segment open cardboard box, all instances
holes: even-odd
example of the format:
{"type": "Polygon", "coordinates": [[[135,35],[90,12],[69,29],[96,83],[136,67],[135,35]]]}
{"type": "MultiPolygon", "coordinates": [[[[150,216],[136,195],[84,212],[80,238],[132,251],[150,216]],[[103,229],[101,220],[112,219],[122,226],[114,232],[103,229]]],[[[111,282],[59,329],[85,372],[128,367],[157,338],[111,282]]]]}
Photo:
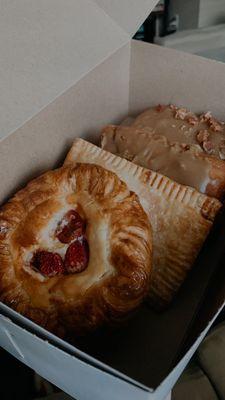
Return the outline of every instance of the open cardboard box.
{"type": "MultiPolygon", "coordinates": [[[[0,114],[1,126],[0,159],[1,173],[0,199],[2,203],[30,179],[49,169],[61,164],[75,137],[82,137],[97,142],[100,128],[106,123],[118,123],[129,114],[135,114],[152,105],[160,103],[172,103],[188,107],[197,112],[211,110],[215,116],[223,119],[225,114],[225,65],[172,50],[130,40],[132,35],[156,3],[156,0],[114,0],[62,0],[4,2],[0,18],[0,88],[0,114]]],[[[145,306],[127,324],[111,334],[98,333],[85,343],[77,342],[76,347],[56,337],[2,304],[0,306],[0,342],[1,346],[66,392],[80,400],[93,398],[113,400],[118,399],[165,399],[222,308],[225,300],[225,277],[223,271],[225,224],[225,215],[222,211],[202,250],[194,268],[169,309],[162,314],[155,313],[145,306]]]]}

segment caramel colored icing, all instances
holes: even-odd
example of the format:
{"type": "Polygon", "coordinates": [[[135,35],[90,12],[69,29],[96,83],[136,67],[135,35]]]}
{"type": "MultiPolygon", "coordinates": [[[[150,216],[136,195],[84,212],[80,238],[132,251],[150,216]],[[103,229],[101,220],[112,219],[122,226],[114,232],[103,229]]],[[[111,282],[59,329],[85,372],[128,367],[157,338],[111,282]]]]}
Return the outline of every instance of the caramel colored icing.
{"type": "Polygon", "coordinates": [[[176,141],[180,143],[193,144],[199,144],[206,153],[213,155],[221,159],[225,159],[225,126],[223,122],[220,122],[213,118],[210,112],[198,116],[190,112],[183,108],[179,108],[172,106],[158,106],[147,110],[141,114],[132,122],[132,126],[139,128],[146,128],[150,133],[154,133],[164,135],[171,141],[176,141]],[[204,136],[204,141],[200,138],[204,136]]]}
{"type": "Polygon", "coordinates": [[[170,143],[166,137],[161,135],[147,133],[143,130],[132,127],[122,127],[108,126],[103,130],[102,137],[102,148],[113,153],[129,160],[140,166],[153,170],[167,176],[181,184],[193,187],[205,194],[208,183],[213,182],[210,176],[210,158],[200,154],[201,150],[198,146],[183,145],[179,143],[170,143]]]}

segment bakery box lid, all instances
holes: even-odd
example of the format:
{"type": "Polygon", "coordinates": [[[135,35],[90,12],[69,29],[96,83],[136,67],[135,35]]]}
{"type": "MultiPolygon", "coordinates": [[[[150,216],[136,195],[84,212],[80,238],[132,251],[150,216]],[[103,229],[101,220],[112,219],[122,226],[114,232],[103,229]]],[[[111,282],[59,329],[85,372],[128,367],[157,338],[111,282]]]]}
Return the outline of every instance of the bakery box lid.
{"type": "Polygon", "coordinates": [[[121,28],[131,36],[133,36],[139,27],[156,5],[158,0],[113,0],[94,0],[96,4],[102,8],[121,28]]]}
{"type": "Polygon", "coordinates": [[[1,89],[0,102],[1,137],[8,135],[37,113],[48,104],[78,81],[97,65],[128,42],[133,34],[154,6],[158,0],[38,0],[30,0],[10,1],[0,0],[1,11],[0,18],[0,85],[1,89]]]}

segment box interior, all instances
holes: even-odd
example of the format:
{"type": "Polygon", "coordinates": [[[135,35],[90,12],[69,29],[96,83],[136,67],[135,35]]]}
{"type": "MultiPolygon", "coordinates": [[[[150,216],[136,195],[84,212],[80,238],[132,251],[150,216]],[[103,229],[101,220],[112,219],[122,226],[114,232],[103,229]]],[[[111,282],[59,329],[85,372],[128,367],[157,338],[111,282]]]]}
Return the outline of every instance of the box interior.
{"type": "MultiPolygon", "coordinates": [[[[0,143],[0,174],[1,178],[0,197],[2,203],[30,179],[46,170],[60,165],[74,138],[79,136],[95,142],[99,136],[99,128],[108,123],[118,123],[129,114],[135,114],[147,107],[159,103],[173,103],[189,107],[194,111],[201,111],[209,109],[220,118],[224,116],[225,92],[224,65],[167,49],[132,41],[118,50],[34,117],[0,143]]],[[[168,374],[206,326],[224,300],[225,280],[221,275],[223,258],[225,249],[222,241],[224,212],[222,212],[196,263],[194,268],[171,306],[163,314],[158,314],[143,305],[133,318],[118,330],[99,333],[83,341],[76,341],[75,345],[109,366],[148,387],[156,388],[168,374]],[[219,282],[221,289],[218,295],[214,288],[214,296],[208,299],[207,292],[217,286],[219,282]]]]}
{"type": "Polygon", "coordinates": [[[126,44],[94,69],[76,84],[66,91],[21,127],[5,138],[0,140],[1,166],[1,175],[0,198],[1,203],[31,179],[46,170],[61,165],[75,137],[81,136],[95,142],[102,126],[110,122],[118,122],[128,114],[130,45],[126,44]]]}
{"type": "Polygon", "coordinates": [[[151,44],[132,40],[131,64],[130,85],[130,101],[129,106],[131,114],[140,112],[144,109],[158,103],[163,104],[175,104],[186,107],[195,112],[211,111],[215,117],[225,121],[225,78],[224,80],[225,68],[224,63],[219,62],[179,51],[151,44]]]}
{"type": "Polygon", "coordinates": [[[193,269],[170,307],[161,314],[154,312],[144,305],[134,318],[130,320],[127,324],[114,332],[102,332],[79,345],[82,350],[149,387],[156,388],[182,358],[208,324],[224,301],[225,287],[224,277],[222,277],[225,249],[221,238],[218,242],[218,235],[223,238],[225,212],[223,211],[218,217],[213,230],[203,248],[193,269]],[[216,290],[219,286],[219,296],[216,290]],[[213,291],[213,296],[208,296],[213,291]]]}

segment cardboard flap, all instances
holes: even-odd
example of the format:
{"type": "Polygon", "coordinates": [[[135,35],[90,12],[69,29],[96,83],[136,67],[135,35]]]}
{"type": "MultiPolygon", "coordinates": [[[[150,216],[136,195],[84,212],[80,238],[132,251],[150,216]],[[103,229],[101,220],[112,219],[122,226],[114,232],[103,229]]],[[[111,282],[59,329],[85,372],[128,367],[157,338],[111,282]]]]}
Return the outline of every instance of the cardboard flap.
{"type": "Polygon", "coordinates": [[[144,21],[156,5],[159,0],[97,0],[93,0],[121,27],[131,36],[133,36],[144,21]]]}
{"type": "Polygon", "coordinates": [[[0,0],[1,13],[0,18],[0,85],[1,89],[0,102],[1,137],[5,136],[21,125],[48,104],[116,50],[129,41],[129,35],[92,0],[30,0],[10,1],[0,0]]]}

